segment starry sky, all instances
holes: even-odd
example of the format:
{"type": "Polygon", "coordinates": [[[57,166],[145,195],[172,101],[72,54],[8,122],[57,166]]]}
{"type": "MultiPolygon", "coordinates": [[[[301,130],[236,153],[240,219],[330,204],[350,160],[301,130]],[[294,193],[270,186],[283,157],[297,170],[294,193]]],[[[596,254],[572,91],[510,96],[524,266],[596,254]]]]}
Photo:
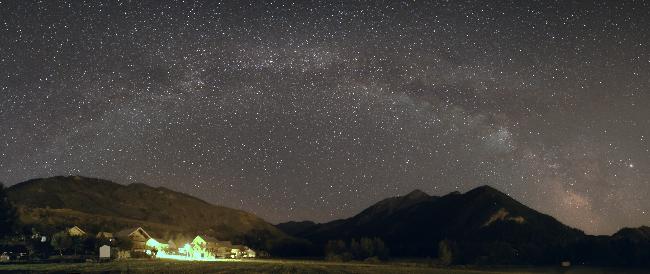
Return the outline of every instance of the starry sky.
{"type": "Polygon", "coordinates": [[[291,220],[327,221],[353,215],[381,199],[420,189],[432,195],[468,190],[487,183],[529,206],[591,234],[610,234],[625,226],[650,225],[650,3],[646,1],[326,1],[205,2],[179,1],[42,1],[0,0],[0,180],[9,186],[32,178],[76,174],[127,183],[140,182],[181,191],[217,204],[250,211],[273,223],[291,220]]]}

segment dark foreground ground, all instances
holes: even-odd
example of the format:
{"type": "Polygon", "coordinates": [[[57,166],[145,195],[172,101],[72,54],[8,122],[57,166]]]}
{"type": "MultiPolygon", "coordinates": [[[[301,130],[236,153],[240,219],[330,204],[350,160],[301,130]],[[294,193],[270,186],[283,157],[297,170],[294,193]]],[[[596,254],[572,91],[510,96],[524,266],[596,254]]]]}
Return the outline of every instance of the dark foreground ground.
{"type": "Polygon", "coordinates": [[[392,263],[376,264],[354,263],[338,263],[319,261],[293,260],[265,260],[243,261],[213,262],[191,262],[156,260],[129,260],[103,263],[46,264],[0,264],[0,272],[21,273],[45,272],[50,273],[426,273],[439,274],[448,273],[452,274],[473,273],[481,274],[494,273],[559,273],[574,274],[593,273],[598,274],[621,273],[650,273],[650,270],[634,270],[607,268],[598,268],[576,267],[567,268],[539,267],[530,268],[520,267],[493,267],[475,268],[471,267],[459,268],[434,268],[423,264],[409,263],[392,263]]]}

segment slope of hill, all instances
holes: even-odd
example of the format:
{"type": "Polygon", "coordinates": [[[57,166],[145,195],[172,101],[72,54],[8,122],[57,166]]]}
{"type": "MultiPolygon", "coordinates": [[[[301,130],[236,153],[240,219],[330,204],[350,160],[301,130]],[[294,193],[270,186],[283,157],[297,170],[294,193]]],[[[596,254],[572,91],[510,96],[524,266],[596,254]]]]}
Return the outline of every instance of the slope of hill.
{"type": "Polygon", "coordinates": [[[21,220],[25,223],[40,227],[44,230],[65,228],[76,224],[93,233],[101,230],[115,231],[124,227],[142,226],[152,233],[161,237],[167,237],[173,234],[204,234],[221,239],[229,239],[243,241],[255,246],[266,245],[268,241],[277,241],[288,236],[259,217],[243,211],[210,204],[197,198],[161,187],[156,188],[143,184],[123,185],[104,180],[74,176],[30,180],[10,187],[7,191],[8,197],[19,209],[21,220]]]}
{"type": "Polygon", "coordinates": [[[384,240],[390,249],[393,256],[437,257],[438,243],[444,240],[450,241],[455,248],[463,253],[456,252],[456,261],[464,263],[535,263],[556,262],[569,255],[558,251],[548,252],[550,250],[560,250],[569,244],[583,238],[585,233],[564,225],[553,218],[529,208],[490,186],[482,186],[463,194],[455,192],[441,197],[430,196],[420,191],[415,191],[405,196],[386,199],[372,206],[353,217],[313,226],[294,235],[306,238],[318,244],[323,244],[329,240],[369,237],[378,237],[384,240]]]}
{"type": "Polygon", "coordinates": [[[280,229],[282,231],[290,235],[297,235],[302,233],[303,232],[308,230],[317,225],[317,224],[311,221],[299,221],[301,222],[293,221],[288,221],[290,222],[281,223],[276,225],[276,227],[280,229]]]}

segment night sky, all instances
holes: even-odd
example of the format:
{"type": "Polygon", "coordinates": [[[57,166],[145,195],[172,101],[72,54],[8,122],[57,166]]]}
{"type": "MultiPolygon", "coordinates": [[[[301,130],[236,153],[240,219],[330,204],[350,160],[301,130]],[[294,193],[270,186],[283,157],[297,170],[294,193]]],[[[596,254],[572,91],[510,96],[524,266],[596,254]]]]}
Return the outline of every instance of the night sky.
{"type": "Polygon", "coordinates": [[[79,175],[108,179],[121,183],[141,182],[185,192],[213,203],[250,211],[271,222],[308,219],[321,222],[351,216],[380,199],[420,189],[435,196],[488,184],[531,207],[591,234],[610,234],[624,226],[650,225],[650,3],[646,1],[534,1],[406,1],[402,2],[354,1],[248,3],[129,1],[0,1],[0,180],[9,186],[32,178],[60,175],[79,175]]]}

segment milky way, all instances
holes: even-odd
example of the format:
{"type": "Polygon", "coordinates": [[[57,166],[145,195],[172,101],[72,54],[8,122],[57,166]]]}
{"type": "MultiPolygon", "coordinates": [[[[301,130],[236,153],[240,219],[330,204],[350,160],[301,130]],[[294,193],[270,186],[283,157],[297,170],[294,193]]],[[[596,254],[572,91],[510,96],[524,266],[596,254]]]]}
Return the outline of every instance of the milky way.
{"type": "Polygon", "coordinates": [[[33,178],[75,174],[108,179],[121,183],[141,182],[185,192],[214,203],[250,211],[272,222],[309,219],[321,222],[352,215],[382,198],[404,194],[416,188],[435,195],[467,190],[487,183],[527,205],[588,233],[609,234],[624,226],[650,225],[650,3],[642,1],[609,1],[586,5],[567,1],[405,2],[265,2],[248,3],[129,1],[14,1],[0,1],[0,180],[9,185],[33,178]]]}

